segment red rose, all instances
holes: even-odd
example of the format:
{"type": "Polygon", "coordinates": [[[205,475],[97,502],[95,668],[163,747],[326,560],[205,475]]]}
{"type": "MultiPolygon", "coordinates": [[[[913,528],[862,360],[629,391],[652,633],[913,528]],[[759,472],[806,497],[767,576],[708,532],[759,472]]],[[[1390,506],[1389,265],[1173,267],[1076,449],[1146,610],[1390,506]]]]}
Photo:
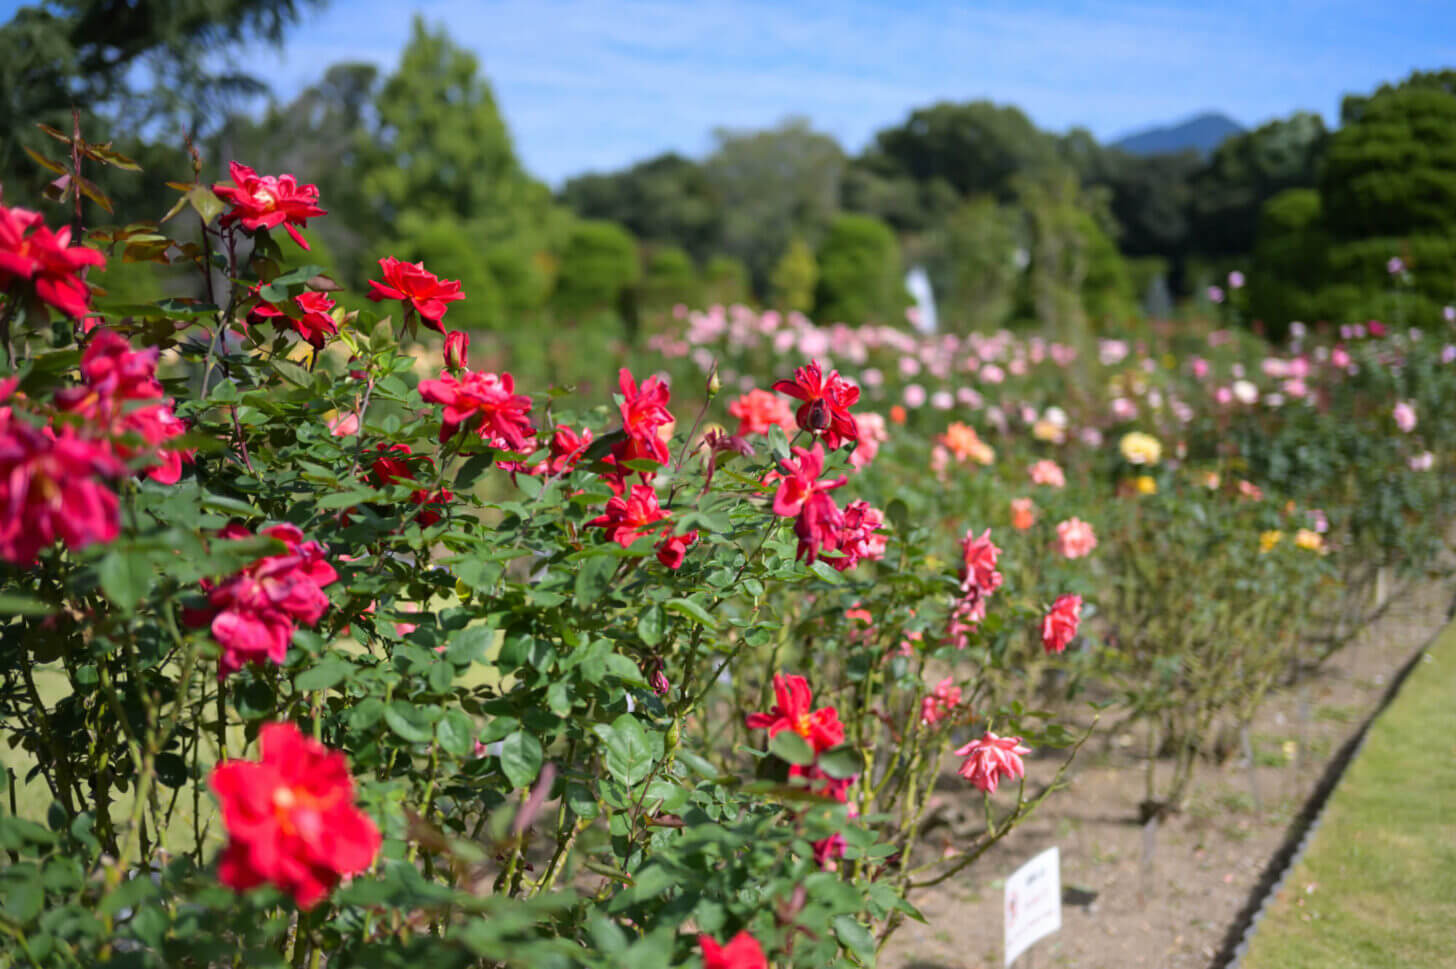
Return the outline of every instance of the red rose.
{"type": "Polygon", "coordinates": [[[1061,653],[1076,635],[1078,629],[1083,601],[1079,595],[1064,594],[1056,600],[1050,612],[1045,616],[1042,626],[1042,637],[1044,649],[1047,653],[1061,653]]]}
{"type": "Polygon", "coordinates": [[[823,437],[830,449],[836,449],[845,441],[858,441],[859,435],[855,420],[848,409],[859,400],[860,390],[841,378],[837,371],[832,371],[826,379],[817,361],[811,361],[809,365],[798,368],[793,380],[782,380],[775,383],[773,389],[803,402],[796,412],[796,422],[801,429],[823,437]]]}
{"type": "Polygon", "coordinates": [[[817,754],[843,743],[845,735],[844,727],[838,719],[836,709],[831,706],[811,711],[812,693],[806,679],[802,676],[775,674],[773,682],[777,704],[767,713],[751,713],[744,720],[749,729],[768,729],[770,738],[785,730],[791,730],[807,741],[817,754]]]}
{"type": "Polygon", "coordinates": [[[405,263],[393,257],[385,257],[379,261],[385,282],[370,280],[371,292],[367,295],[372,301],[379,302],[386,299],[397,299],[414,308],[429,327],[443,334],[445,330],[442,321],[450,302],[465,299],[459,281],[441,280],[434,274],[424,269],[423,263],[405,263]]]}
{"type": "Polygon", "coordinates": [[[304,736],[292,723],[268,723],[259,733],[260,761],[231,760],[214,767],[208,783],[221,802],[223,822],[230,840],[219,860],[219,880],[240,893],[267,882],[291,894],[300,909],[311,909],[345,877],[364,871],[373,861],[381,845],[381,835],[372,820],[355,806],[353,787],[345,755],[304,736]]]}
{"type": "Polygon", "coordinates": [[[768,969],[767,959],[758,941],[746,931],[741,931],[725,946],[721,946],[707,934],[699,935],[699,942],[703,957],[704,969],[768,969]]]}
{"type": "Polygon", "coordinates": [[[260,176],[250,167],[234,161],[229,166],[233,184],[218,183],[213,186],[213,192],[232,206],[221,218],[220,224],[225,227],[239,221],[244,228],[253,231],[282,225],[295,242],[306,250],[310,248],[298,228],[305,227],[309,218],[328,214],[318,206],[318,188],[313,184],[300,185],[294,175],[260,176]]]}

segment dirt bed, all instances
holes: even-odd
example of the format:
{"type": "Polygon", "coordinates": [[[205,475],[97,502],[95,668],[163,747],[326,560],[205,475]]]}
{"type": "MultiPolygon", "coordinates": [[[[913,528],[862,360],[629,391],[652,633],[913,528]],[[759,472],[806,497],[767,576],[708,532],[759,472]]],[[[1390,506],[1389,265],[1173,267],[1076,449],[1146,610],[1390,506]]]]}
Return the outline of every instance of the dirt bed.
{"type": "MultiPolygon", "coordinates": [[[[1151,872],[1144,870],[1145,832],[1136,819],[1144,788],[1139,752],[1143,735],[1108,731],[1090,741],[1070,774],[1070,788],[1053,795],[1033,818],[1009,835],[966,874],[915,898],[929,924],[905,923],[883,952],[880,964],[891,969],[990,969],[1002,966],[1003,879],[1029,858],[1052,845],[1060,849],[1065,904],[1062,930],[1038,943],[1032,951],[1035,969],[1124,969],[1134,967],[1209,969],[1272,856],[1278,851],[1293,819],[1318,782],[1327,763],[1376,706],[1390,676],[1445,623],[1450,586],[1432,582],[1410,590],[1300,688],[1277,692],[1266,701],[1251,731],[1262,811],[1255,811],[1247,761],[1236,755],[1223,766],[1201,764],[1187,812],[1165,819],[1157,831],[1151,872]],[[1296,753],[1301,729],[1305,736],[1304,757],[1296,753]]],[[[1050,758],[1028,762],[1028,791],[1050,779],[1056,763],[1050,758]]],[[[979,794],[968,790],[963,806],[979,815],[979,794]]],[[[1317,891],[1319,886],[1291,886],[1285,890],[1317,891]]],[[[929,836],[934,844],[946,833],[943,829],[929,836]]]]}

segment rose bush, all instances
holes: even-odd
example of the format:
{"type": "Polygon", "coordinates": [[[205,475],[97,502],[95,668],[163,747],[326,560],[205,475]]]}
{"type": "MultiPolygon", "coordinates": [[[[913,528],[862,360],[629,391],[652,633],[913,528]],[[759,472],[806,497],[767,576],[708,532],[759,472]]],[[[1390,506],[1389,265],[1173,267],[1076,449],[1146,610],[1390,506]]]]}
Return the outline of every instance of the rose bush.
{"type": "MultiPolygon", "coordinates": [[[[985,647],[1020,626],[1030,643],[1057,588],[1035,579],[1008,599],[985,526],[951,559],[925,554],[959,533],[887,490],[866,459],[898,433],[856,416],[860,388],[809,356],[761,376],[780,396],[738,408],[739,436],[710,425],[728,411],[708,379],[682,383],[621,368],[615,399],[581,399],[497,368],[473,370],[465,334],[446,333],[444,365],[421,380],[412,347],[418,323],[445,333],[448,305],[471,295],[423,267],[388,258],[366,301],[340,291],[323,265],[288,267],[307,221],[327,217],[314,186],[233,163],[228,183],[201,179],[199,167],[170,217],[190,213],[176,240],[155,223],[93,230],[80,247],[32,213],[3,208],[4,320],[8,366],[3,376],[0,721],[17,760],[1,825],[0,929],[36,965],[320,965],[788,965],[865,964],[913,908],[914,891],[961,872],[1056,789],[1060,772],[1026,790],[1021,755],[1074,750],[1077,737],[1048,713],[1031,713],[991,684],[1016,675],[1026,653],[985,647]],[[922,845],[926,809],[954,750],[995,728],[998,753],[973,774],[987,801],[985,830],[954,845],[922,845]],[[198,294],[149,305],[112,305],[84,279],[101,260],[159,259],[196,270],[198,294]]],[[[76,138],[77,165],[115,159],[76,138]]]]}
{"type": "MultiPolygon", "coordinates": [[[[201,161],[168,220],[71,233],[48,215],[0,206],[1,333],[7,354],[0,390],[0,715],[10,750],[0,824],[0,931],[34,965],[308,965],[731,966],[865,964],[914,910],[916,892],[961,874],[1056,790],[1103,707],[1147,731],[1148,811],[1176,810],[1225,728],[1247,725],[1267,691],[1336,648],[1368,615],[1376,576],[1432,570],[1456,502],[1452,476],[1456,350],[1414,331],[1333,335],[1277,351],[1216,330],[1064,344],[1006,334],[930,337],[731,307],[679,313],[651,341],[662,352],[581,376],[617,393],[581,396],[505,359],[480,367],[447,310],[472,294],[424,266],[385,257],[369,294],[346,293],[299,248],[326,201],[301,178],[231,165],[229,182],[201,178],[201,161]],[[85,276],[105,260],[161,260],[196,272],[194,293],[147,305],[112,304],[85,276]],[[984,804],[970,833],[946,834],[938,819],[948,782],[984,804]]],[[[118,160],[75,136],[75,165],[118,160]]]]}

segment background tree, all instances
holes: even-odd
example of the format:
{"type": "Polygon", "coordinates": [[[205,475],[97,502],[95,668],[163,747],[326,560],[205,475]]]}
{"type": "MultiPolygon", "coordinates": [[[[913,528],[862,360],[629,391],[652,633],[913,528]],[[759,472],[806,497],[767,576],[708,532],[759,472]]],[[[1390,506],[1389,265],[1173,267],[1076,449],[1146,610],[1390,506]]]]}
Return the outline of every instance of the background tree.
{"type": "Polygon", "coordinates": [[[1328,133],[1320,115],[1300,111],[1286,119],[1272,121],[1253,130],[1229,138],[1213,152],[1206,165],[1192,176],[1189,183],[1190,228],[1198,251],[1207,256],[1225,256],[1245,254],[1253,251],[1260,210],[1266,200],[1287,189],[1315,186],[1318,163],[1324,152],[1328,133]]]}
{"type": "Polygon", "coordinates": [[[698,262],[705,261],[717,248],[721,229],[722,212],[702,165],[672,152],[637,163],[618,173],[581,175],[566,182],[559,199],[582,217],[618,222],[644,242],[677,245],[698,262]]]}
{"type": "Polygon", "coordinates": [[[1293,320],[1312,321],[1325,316],[1321,294],[1329,282],[1328,259],[1328,234],[1323,223],[1320,196],[1314,188],[1288,189],[1267,201],[1262,208],[1248,283],[1250,312],[1253,317],[1262,320],[1270,337],[1279,340],[1287,331],[1287,324],[1293,320]]]}
{"type": "Polygon", "coordinates": [[[259,79],[238,70],[216,70],[217,63],[231,63],[222,53],[252,39],[280,43],[286,28],[320,0],[73,0],[51,0],[42,5],[21,7],[0,30],[0,178],[8,184],[18,178],[32,184],[41,180],[36,168],[23,158],[21,146],[39,147],[43,143],[35,125],[40,121],[68,131],[73,107],[87,114],[91,140],[104,140],[104,133],[95,131],[98,117],[106,120],[108,130],[134,131],[143,126],[174,141],[182,133],[201,135],[207,122],[240,97],[255,95],[266,89],[259,79]],[[138,87],[136,69],[145,64],[148,84],[138,87]]]}
{"type": "Polygon", "coordinates": [[[1441,77],[1456,78],[1451,72],[1443,75],[1416,75],[1405,84],[1384,88],[1369,98],[1346,104],[1347,122],[1330,139],[1319,186],[1324,224],[1329,233],[1329,270],[1331,278],[1369,294],[1364,308],[1372,314],[1392,319],[1410,312],[1434,314],[1456,294],[1456,93],[1441,77]],[[1411,270],[1411,294],[1390,294],[1392,281],[1385,268],[1388,258],[1399,256],[1411,270]]]}
{"type": "Polygon", "coordinates": [[[818,253],[819,277],[816,295],[815,317],[823,322],[835,321],[874,322],[896,325],[901,323],[910,300],[905,288],[902,268],[895,236],[886,224],[874,217],[845,213],[835,218],[818,253]]]}
{"type": "Polygon", "coordinates": [[[794,237],[773,270],[772,283],[775,305],[784,310],[811,313],[814,306],[814,297],[819,276],[818,264],[813,250],[801,237],[794,237]]]}
{"type": "Polygon", "coordinates": [[[753,293],[768,295],[775,263],[795,235],[817,244],[838,211],[841,178],[846,157],[833,138],[813,131],[803,119],[790,119],[773,128],[757,131],[716,130],[716,148],[704,163],[705,176],[721,211],[721,234],[717,250],[740,261],[747,268],[753,293]]]}
{"type": "Polygon", "coordinates": [[[641,276],[636,240],[622,227],[614,223],[597,220],[582,220],[572,226],[560,255],[558,283],[552,297],[553,304],[563,315],[578,317],[615,306],[624,290],[637,283],[641,276]]]}
{"type": "Polygon", "coordinates": [[[1021,212],[1012,206],[999,203],[989,196],[979,196],[960,205],[943,227],[937,258],[927,267],[937,291],[937,309],[942,328],[952,333],[1000,328],[1010,319],[1020,270],[1018,252],[1025,244],[1021,236],[1023,219],[1021,212]]]}
{"type": "Polygon", "coordinates": [[[691,257],[682,248],[672,245],[650,245],[645,252],[644,267],[640,287],[640,308],[646,312],[665,311],[679,303],[693,305],[701,300],[701,280],[691,257]]]}

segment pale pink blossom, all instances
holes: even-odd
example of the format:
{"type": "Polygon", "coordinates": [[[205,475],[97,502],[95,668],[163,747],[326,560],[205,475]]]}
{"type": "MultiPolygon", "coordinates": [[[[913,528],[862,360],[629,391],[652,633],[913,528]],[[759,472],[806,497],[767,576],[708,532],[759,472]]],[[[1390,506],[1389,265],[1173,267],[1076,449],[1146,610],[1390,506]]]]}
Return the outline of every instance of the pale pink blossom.
{"type": "Polygon", "coordinates": [[[931,693],[922,699],[920,720],[923,725],[933,725],[947,716],[961,703],[962,691],[950,676],[939,682],[931,693]]]}
{"type": "Polygon", "coordinates": [[[1044,459],[1036,462],[1028,469],[1029,476],[1034,484],[1048,486],[1058,490],[1066,485],[1064,471],[1053,461],[1044,459]]]}
{"type": "Polygon", "coordinates": [[[1417,425],[1417,418],[1414,406],[1410,401],[1400,401],[1393,407],[1393,418],[1399,430],[1403,433],[1411,433],[1417,425]]]}
{"type": "Polygon", "coordinates": [[[1057,542],[1060,553],[1069,560],[1086,556],[1097,546],[1097,540],[1091,525],[1074,517],[1057,524],[1057,542]]]}
{"type": "Polygon", "coordinates": [[[957,772],[985,794],[994,794],[1001,778],[1018,779],[1025,777],[1022,756],[1031,753],[1030,749],[1021,745],[1020,738],[1007,737],[1002,738],[988,730],[979,740],[974,740],[954,752],[965,759],[957,772]]]}

